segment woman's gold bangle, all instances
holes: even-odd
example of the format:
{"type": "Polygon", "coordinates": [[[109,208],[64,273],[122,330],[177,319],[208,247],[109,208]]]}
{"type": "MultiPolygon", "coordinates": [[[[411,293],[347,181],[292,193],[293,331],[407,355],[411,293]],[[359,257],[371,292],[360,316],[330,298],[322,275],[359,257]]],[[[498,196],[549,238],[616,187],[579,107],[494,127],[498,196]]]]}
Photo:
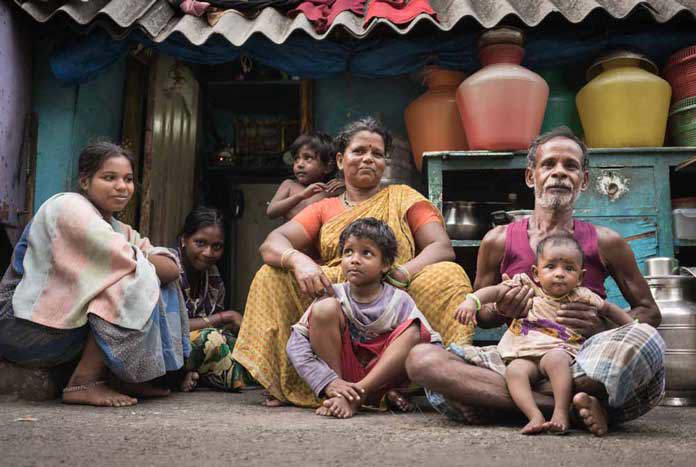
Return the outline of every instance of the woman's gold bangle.
{"type": "Polygon", "coordinates": [[[289,269],[286,265],[286,263],[289,257],[298,252],[299,251],[293,248],[288,248],[281,254],[280,263],[280,267],[283,269],[289,269]]]}
{"type": "Polygon", "coordinates": [[[205,323],[210,327],[214,327],[211,321],[207,316],[203,316],[202,318],[205,323]]]}

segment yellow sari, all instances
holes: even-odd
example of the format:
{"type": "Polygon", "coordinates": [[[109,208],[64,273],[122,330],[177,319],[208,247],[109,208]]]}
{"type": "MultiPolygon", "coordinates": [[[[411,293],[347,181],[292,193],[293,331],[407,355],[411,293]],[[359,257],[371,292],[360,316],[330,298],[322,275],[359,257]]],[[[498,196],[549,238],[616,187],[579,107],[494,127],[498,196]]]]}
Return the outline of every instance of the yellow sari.
{"type": "MultiPolygon", "coordinates": [[[[244,315],[244,320],[234,349],[233,358],[247,369],[256,380],[266,388],[273,397],[299,406],[316,407],[320,402],[306,384],[299,377],[286,356],[285,348],[293,326],[300,318],[313,299],[301,296],[292,272],[266,265],[258,271],[251,285],[244,315]]],[[[322,268],[329,279],[336,284],[345,280],[340,267],[341,257],[338,247],[340,233],[350,222],[363,217],[374,217],[386,223],[394,230],[398,243],[397,264],[404,264],[415,256],[415,242],[405,214],[416,203],[427,199],[406,185],[392,185],[382,190],[371,198],[338,215],[323,225],[320,234],[320,252],[325,264],[322,268]]],[[[446,346],[453,342],[462,345],[471,344],[474,326],[464,326],[453,320],[454,311],[472,289],[469,279],[463,268],[452,262],[440,262],[426,267],[412,279],[408,292],[436,331],[440,333],[446,346]]]]}

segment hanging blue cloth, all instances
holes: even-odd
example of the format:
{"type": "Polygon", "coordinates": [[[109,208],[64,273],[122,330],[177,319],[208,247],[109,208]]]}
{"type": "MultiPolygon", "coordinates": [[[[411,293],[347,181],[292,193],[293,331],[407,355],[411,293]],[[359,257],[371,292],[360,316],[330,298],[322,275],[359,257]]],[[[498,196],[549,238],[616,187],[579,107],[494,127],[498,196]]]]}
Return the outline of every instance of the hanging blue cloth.
{"type": "MultiPolygon", "coordinates": [[[[50,61],[53,72],[58,79],[72,83],[84,83],[126,54],[129,48],[141,43],[159,52],[190,63],[217,64],[235,60],[242,54],[248,55],[262,64],[302,78],[320,79],[348,72],[357,77],[371,78],[397,76],[421,70],[426,64],[435,63],[447,68],[473,72],[480,67],[476,43],[480,31],[440,32],[423,36],[370,37],[363,39],[348,39],[340,42],[330,39],[317,41],[303,34],[294,34],[282,44],[276,44],[262,36],[253,36],[240,47],[235,47],[217,34],[200,46],[192,45],[179,31],[160,43],[156,43],[139,30],[133,30],[125,39],[115,40],[102,30],[93,30],[90,34],[67,42],[51,56],[50,61]]],[[[581,63],[586,66],[603,51],[613,48],[629,48],[643,53],[659,62],[677,49],[696,43],[696,30],[656,24],[642,27],[638,31],[633,26],[618,24],[599,27],[582,24],[555,31],[532,29],[527,33],[524,64],[533,69],[562,66],[581,63]]]]}

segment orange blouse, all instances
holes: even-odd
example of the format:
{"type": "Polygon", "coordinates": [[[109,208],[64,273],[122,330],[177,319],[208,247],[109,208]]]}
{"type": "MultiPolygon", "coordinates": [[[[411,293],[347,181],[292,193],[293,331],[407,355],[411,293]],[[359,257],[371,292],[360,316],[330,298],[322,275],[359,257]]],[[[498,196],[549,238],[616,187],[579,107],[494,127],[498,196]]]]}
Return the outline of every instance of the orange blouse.
{"type": "MultiPolygon", "coordinates": [[[[339,197],[333,197],[321,200],[310,205],[305,208],[292,219],[300,224],[304,229],[312,243],[318,241],[320,232],[322,225],[341,213],[347,209],[339,197]]],[[[429,201],[419,201],[409,208],[406,215],[408,224],[413,234],[424,225],[431,222],[441,222],[441,218],[436,208],[429,201]]]]}

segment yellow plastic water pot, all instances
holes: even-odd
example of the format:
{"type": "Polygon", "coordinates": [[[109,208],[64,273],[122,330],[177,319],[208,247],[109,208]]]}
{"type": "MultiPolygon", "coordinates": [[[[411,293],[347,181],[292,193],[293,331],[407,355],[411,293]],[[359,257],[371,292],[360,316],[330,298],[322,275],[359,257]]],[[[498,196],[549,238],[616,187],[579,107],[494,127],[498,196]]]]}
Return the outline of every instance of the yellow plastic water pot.
{"type": "Polygon", "coordinates": [[[576,103],[588,147],[658,147],[663,145],[671,95],[671,88],[668,82],[656,75],[657,66],[644,55],[626,51],[617,51],[603,56],[594,62],[587,72],[588,83],[577,94],[576,103]]]}

